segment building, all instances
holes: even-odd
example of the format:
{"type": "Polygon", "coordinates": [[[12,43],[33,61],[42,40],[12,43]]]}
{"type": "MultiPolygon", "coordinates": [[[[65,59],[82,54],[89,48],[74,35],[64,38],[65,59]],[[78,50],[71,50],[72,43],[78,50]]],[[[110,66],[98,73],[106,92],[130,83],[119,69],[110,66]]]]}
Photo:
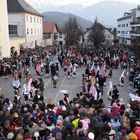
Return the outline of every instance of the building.
{"type": "Polygon", "coordinates": [[[105,42],[105,44],[110,46],[113,42],[114,38],[114,33],[113,35],[112,29],[106,28],[104,30],[105,40],[104,44],[105,42]]]}
{"type": "Polygon", "coordinates": [[[130,44],[131,44],[131,35],[132,27],[131,29],[132,17],[132,11],[128,12],[125,12],[123,17],[120,18],[116,21],[118,21],[117,30],[117,36],[121,43],[130,44]]]}
{"type": "Polygon", "coordinates": [[[43,18],[41,14],[39,13],[32,7],[26,2],[23,0],[7,0],[8,10],[8,18],[9,32],[10,42],[10,46],[15,48],[15,50],[19,50],[21,46],[24,47],[30,48],[34,48],[36,46],[40,46],[42,45],[43,35],[43,24],[42,20],[43,18]]]}
{"type": "Polygon", "coordinates": [[[58,45],[63,46],[65,45],[65,27],[63,26],[57,26],[58,28],[58,45]]]}
{"type": "MultiPolygon", "coordinates": [[[[104,31],[105,41],[102,43],[106,45],[111,45],[114,39],[114,35],[110,28],[107,28],[103,26],[104,27],[104,31]]],[[[89,47],[94,45],[92,41],[90,41],[89,37],[91,30],[91,28],[90,28],[88,29],[87,30],[84,34],[83,32],[83,35],[81,36],[80,43],[81,44],[84,46],[89,46],[89,47]]]]}
{"type": "Polygon", "coordinates": [[[9,41],[8,26],[8,22],[7,7],[7,0],[0,0],[0,18],[1,16],[0,21],[0,58],[7,57],[11,56],[10,55],[10,48],[9,41]]]}
{"type": "Polygon", "coordinates": [[[44,21],[43,28],[43,40],[44,44],[43,42],[44,46],[47,46],[58,45],[59,41],[58,43],[58,37],[59,33],[57,25],[55,23],[45,22],[44,21]]]}
{"type": "Polygon", "coordinates": [[[140,6],[138,6],[138,8],[134,10],[133,15],[132,17],[133,21],[131,24],[132,29],[131,33],[131,37],[132,43],[136,42],[134,43],[140,43],[140,6]]]}
{"type": "Polygon", "coordinates": [[[93,46],[93,42],[90,41],[89,36],[91,30],[89,29],[87,29],[82,35],[80,39],[80,44],[84,46],[93,46]]]}
{"type": "Polygon", "coordinates": [[[129,45],[133,42],[140,37],[140,9],[138,5],[138,8],[133,9],[128,12],[125,12],[123,17],[119,18],[117,21],[118,26],[117,29],[117,36],[121,43],[124,43],[129,45]]]}

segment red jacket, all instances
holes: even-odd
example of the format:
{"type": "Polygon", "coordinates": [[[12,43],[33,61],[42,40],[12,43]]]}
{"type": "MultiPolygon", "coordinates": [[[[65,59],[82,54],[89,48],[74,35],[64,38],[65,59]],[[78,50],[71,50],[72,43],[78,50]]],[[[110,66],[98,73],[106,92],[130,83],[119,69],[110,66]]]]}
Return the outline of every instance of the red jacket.
{"type": "Polygon", "coordinates": [[[137,135],[138,139],[139,140],[140,140],[140,126],[139,126],[135,128],[135,134],[137,135]]]}

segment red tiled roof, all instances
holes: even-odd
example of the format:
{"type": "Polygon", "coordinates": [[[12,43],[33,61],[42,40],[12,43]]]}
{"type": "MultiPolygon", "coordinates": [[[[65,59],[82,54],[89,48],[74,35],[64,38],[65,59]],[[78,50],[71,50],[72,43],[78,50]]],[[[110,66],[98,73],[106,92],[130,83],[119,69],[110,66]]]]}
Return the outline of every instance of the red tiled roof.
{"type": "Polygon", "coordinates": [[[45,22],[43,25],[43,33],[53,33],[55,28],[57,28],[55,23],[53,23],[45,22]]]}

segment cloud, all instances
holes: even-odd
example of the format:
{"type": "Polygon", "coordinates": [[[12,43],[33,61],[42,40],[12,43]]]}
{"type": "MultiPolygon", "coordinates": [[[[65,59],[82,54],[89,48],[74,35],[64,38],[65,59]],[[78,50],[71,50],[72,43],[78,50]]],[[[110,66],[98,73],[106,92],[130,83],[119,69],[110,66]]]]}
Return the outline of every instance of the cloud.
{"type": "MultiPolygon", "coordinates": [[[[61,5],[74,4],[89,5],[97,3],[98,2],[105,1],[107,0],[26,0],[27,2],[33,6],[37,7],[41,6],[41,8],[47,8],[47,6],[52,6],[53,8],[53,5],[61,5]]],[[[132,0],[134,1],[126,0],[109,0],[112,1],[122,1],[134,3],[140,4],[139,3],[140,0],[132,0]]]]}

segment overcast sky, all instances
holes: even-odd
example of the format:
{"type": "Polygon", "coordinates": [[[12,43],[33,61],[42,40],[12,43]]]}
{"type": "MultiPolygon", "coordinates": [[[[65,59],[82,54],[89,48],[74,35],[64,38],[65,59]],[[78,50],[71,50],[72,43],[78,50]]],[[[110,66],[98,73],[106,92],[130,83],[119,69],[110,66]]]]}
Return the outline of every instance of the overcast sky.
{"type": "MultiPolygon", "coordinates": [[[[75,4],[81,4],[86,6],[89,5],[94,4],[98,2],[104,1],[106,0],[26,0],[26,1],[35,6],[39,6],[40,4],[43,5],[41,4],[50,5],[60,5],[75,4]]],[[[134,3],[140,4],[140,0],[120,0],[119,1],[123,1],[131,3],[133,2],[134,3]]],[[[109,0],[112,1],[118,1],[118,0],[109,0]]]]}

